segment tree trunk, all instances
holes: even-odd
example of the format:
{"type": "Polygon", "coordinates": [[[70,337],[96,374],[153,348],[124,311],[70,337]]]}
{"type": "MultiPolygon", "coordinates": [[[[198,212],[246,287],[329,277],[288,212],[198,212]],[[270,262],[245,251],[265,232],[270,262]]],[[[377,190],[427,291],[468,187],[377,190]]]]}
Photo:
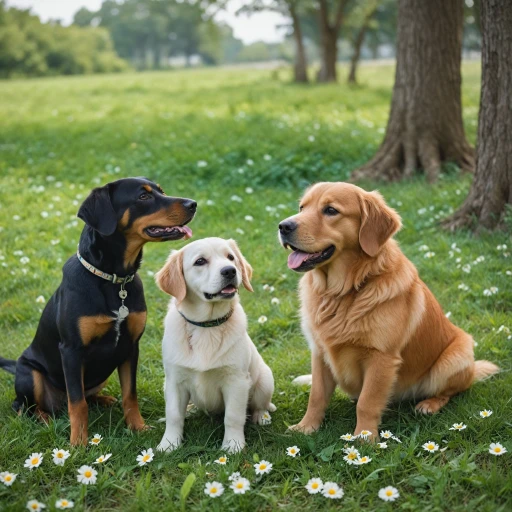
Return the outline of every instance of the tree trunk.
{"type": "Polygon", "coordinates": [[[345,5],[348,0],[337,0],[337,9],[332,23],[329,18],[329,9],[327,0],[319,0],[319,17],[321,52],[321,56],[322,60],[321,67],[317,75],[317,82],[337,82],[337,76],[336,65],[337,61],[337,42],[340,29],[343,23],[345,5]]]}
{"type": "Polygon", "coordinates": [[[307,66],[307,60],[303,40],[302,32],[299,19],[294,5],[292,2],[289,7],[293,28],[293,34],[295,41],[295,48],[294,81],[298,83],[308,83],[307,66]]]}
{"type": "Polygon", "coordinates": [[[437,181],[442,162],[456,162],[463,170],[472,171],[474,167],[474,151],[465,138],[462,120],[461,95],[461,54],[463,19],[463,0],[399,0],[397,39],[397,61],[392,103],[384,141],[372,160],[353,173],[353,179],[364,178],[386,180],[396,180],[413,175],[417,168],[423,168],[429,182],[437,181]]]}
{"type": "Polygon", "coordinates": [[[336,68],[337,58],[337,33],[333,34],[331,30],[327,30],[322,36],[322,46],[321,50],[322,56],[322,63],[317,78],[318,82],[337,82],[337,72],[336,68]]]}
{"type": "Polygon", "coordinates": [[[480,100],[476,170],[473,183],[466,201],[444,224],[450,229],[468,226],[477,230],[481,228],[492,229],[501,226],[507,205],[512,204],[512,104],[511,100],[512,82],[512,2],[508,0],[481,0],[482,42],[482,84],[480,100]]]}
{"type": "Polygon", "coordinates": [[[348,76],[348,84],[357,84],[356,74],[357,68],[360,58],[361,50],[364,40],[370,19],[371,18],[366,18],[358,33],[354,42],[354,51],[351,59],[349,75],[348,76]]]}

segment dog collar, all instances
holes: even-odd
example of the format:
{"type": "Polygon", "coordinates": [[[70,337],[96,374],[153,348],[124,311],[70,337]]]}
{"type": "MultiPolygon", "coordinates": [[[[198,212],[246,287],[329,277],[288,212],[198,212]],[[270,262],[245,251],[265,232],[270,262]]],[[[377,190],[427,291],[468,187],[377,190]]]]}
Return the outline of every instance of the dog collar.
{"type": "Polygon", "coordinates": [[[77,257],[84,267],[88,270],[95,275],[113,283],[114,284],[120,284],[125,285],[131,282],[135,277],[135,273],[128,275],[124,277],[120,277],[115,274],[109,274],[102,271],[98,269],[91,264],[86,261],[81,255],[77,248],[77,257]]]}
{"type": "Polygon", "coordinates": [[[231,308],[229,312],[225,316],[212,320],[202,322],[198,322],[188,319],[182,312],[178,310],[179,313],[187,322],[199,327],[203,327],[206,328],[219,326],[227,322],[234,312],[234,308],[231,308]]]}

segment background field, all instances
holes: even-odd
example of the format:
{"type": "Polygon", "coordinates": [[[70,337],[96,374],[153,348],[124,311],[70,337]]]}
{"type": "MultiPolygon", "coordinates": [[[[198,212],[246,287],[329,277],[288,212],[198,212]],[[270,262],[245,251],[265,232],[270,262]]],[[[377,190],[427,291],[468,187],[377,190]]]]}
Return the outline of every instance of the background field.
{"type": "MultiPolygon", "coordinates": [[[[160,183],[168,194],[192,197],[199,201],[198,214],[192,225],[195,239],[210,236],[235,237],[254,268],[254,294],[241,292],[251,336],[276,375],[275,411],[270,427],[246,426],[248,450],[230,458],[225,468],[211,463],[218,457],[223,433],[222,420],[199,413],[187,420],[185,446],[169,455],[158,454],[150,466],[140,469],[134,463],[140,449],[157,446],[164,429],[157,421],[164,413],[160,353],[161,327],[168,299],[157,288],[152,278],[176,243],[147,245],[141,275],[145,285],[150,319],[140,347],[139,393],[143,416],[156,428],[140,436],[125,430],[120,404],[109,410],[90,409],[90,435],[97,432],[106,437],[99,447],[75,449],[63,469],[51,463],[51,449],[68,446],[69,422],[65,413],[45,428],[29,418],[17,418],[9,407],[14,396],[12,375],[0,374],[0,471],[10,470],[20,475],[11,489],[0,485],[0,509],[20,510],[31,497],[50,505],[61,495],[76,500],[78,510],[174,510],[180,507],[179,490],[189,472],[198,476],[186,504],[190,510],[312,510],[342,507],[348,510],[511,510],[512,484],[510,454],[495,458],[487,453],[489,442],[501,442],[512,452],[510,345],[510,320],[512,281],[509,237],[501,232],[476,238],[464,233],[450,235],[440,230],[436,222],[459,205],[467,194],[471,179],[448,167],[435,187],[420,179],[397,185],[378,186],[388,201],[401,215],[405,224],[397,239],[454,322],[475,336],[477,357],[495,360],[505,371],[451,401],[437,417],[416,417],[412,404],[391,405],[381,424],[402,439],[385,450],[363,445],[362,451],[374,460],[360,468],[343,464],[339,437],[355,427],[355,405],[338,392],[330,405],[323,430],[311,437],[285,433],[287,426],[302,419],[309,391],[290,386],[292,377],[309,372],[309,353],[300,332],[296,291],[298,277],[286,268],[286,254],[276,242],[277,222],[296,211],[301,189],[317,180],[345,180],[349,171],[368,159],[378,146],[385,128],[393,78],[392,67],[362,67],[362,87],[289,85],[286,73],[256,70],[216,70],[0,82],[0,355],[16,358],[31,341],[43,305],[35,300],[41,295],[47,300],[60,281],[62,263],[73,253],[83,224],[75,218],[78,206],[92,187],[121,177],[144,175],[160,183]],[[219,500],[211,500],[202,493],[205,481],[224,481],[232,471],[240,471],[252,481],[251,494],[235,497],[229,489],[219,500]],[[346,492],[341,504],[307,494],[303,487],[310,475],[340,483],[346,492]],[[82,490],[76,482],[76,468],[110,451],[114,457],[99,469],[98,484],[82,490]],[[392,507],[378,500],[377,491],[385,485],[395,485],[402,495],[392,507]],[[274,462],[274,471],[258,481],[251,467],[257,457],[274,462]],[[22,461],[35,450],[46,454],[43,465],[29,474],[22,461]],[[449,449],[429,455],[420,446],[430,439],[449,449]],[[301,456],[293,460],[285,455],[286,446],[299,445],[301,456]],[[469,426],[459,434],[449,431],[450,425],[461,420],[469,426]],[[486,408],[495,411],[489,419],[480,419],[478,412],[486,408]],[[496,295],[483,295],[491,287],[498,287],[496,295]],[[262,314],[269,319],[262,325],[256,321],[262,314]],[[263,290],[266,283],[275,291],[263,290]]],[[[463,65],[463,100],[465,125],[470,140],[474,143],[478,110],[479,66],[463,65]]],[[[116,375],[111,378],[106,392],[120,396],[116,375]]]]}

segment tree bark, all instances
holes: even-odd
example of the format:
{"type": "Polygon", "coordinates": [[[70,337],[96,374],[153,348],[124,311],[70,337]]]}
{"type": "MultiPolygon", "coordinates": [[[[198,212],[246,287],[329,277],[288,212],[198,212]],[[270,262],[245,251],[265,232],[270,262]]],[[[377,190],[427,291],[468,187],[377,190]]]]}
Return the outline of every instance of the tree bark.
{"type": "Polygon", "coordinates": [[[397,61],[392,102],[384,141],[372,160],[352,174],[353,179],[397,180],[412,176],[417,168],[423,169],[429,182],[437,181],[442,162],[455,162],[464,170],[470,171],[474,170],[474,150],[466,140],[462,120],[461,95],[461,60],[463,17],[463,0],[399,0],[397,39],[397,61]]]}
{"type": "Polygon", "coordinates": [[[473,183],[467,198],[459,210],[445,222],[445,226],[452,230],[461,227],[469,227],[475,230],[499,228],[503,222],[506,206],[512,204],[512,102],[511,98],[512,84],[512,2],[508,0],[481,0],[482,42],[482,84],[480,100],[476,170],[473,183]]]}
{"type": "Polygon", "coordinates": [[[303,38],[299,17],[294,4],[290,2],[289,7],[290,15],[292,19],[293,33],[296,48],[295,53],[294,76],[294,81],[298,83],[307,83],[308,81],[306,52],[304,47],[303,38]]]}
{"type": "Polygon", "coordinates": [[[319,0],[319,22],[321,38],[321,52],[322,60],[321,67],[317,75],[317,82],[337,82],[337,76],[336,65],[337,61],[337,43],[340,29],[343,23],[346,0],[338,0],[334,21],[330,22],[328,4],[327,0],[319,0]]]}

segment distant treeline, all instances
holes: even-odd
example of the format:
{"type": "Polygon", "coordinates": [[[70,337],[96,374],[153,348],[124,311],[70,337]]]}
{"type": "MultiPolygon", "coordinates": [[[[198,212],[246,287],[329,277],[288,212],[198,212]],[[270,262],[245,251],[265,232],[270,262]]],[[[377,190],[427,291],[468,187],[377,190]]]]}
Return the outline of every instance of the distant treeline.
{"type": "Polygon", "coordinates": [[[6,7],[5,2],[0,0],[0,77],[35,76],[113,72],[126,69],[129,65],[117,55],[108,30],[100,27],[90,27],[84,28],[76,26],[64,27],[54,23],[43,24],[37,16],[31,15],[29,11],[6,7]]]}

